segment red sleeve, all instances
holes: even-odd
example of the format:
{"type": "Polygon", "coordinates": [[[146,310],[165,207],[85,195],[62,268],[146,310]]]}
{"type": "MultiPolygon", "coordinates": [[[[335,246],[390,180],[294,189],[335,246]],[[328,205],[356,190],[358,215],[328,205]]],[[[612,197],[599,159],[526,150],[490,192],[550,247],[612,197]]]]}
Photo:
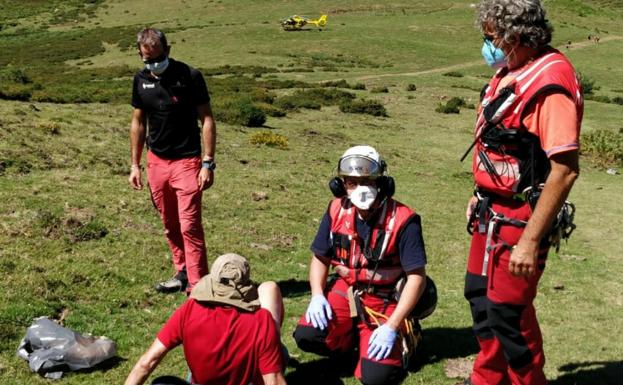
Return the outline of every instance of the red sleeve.
{"type": "Polygon", "coordinates": [[[542,148],[548,157],[550,157],[555,154],[579,149],[579,126],[577,112],[575,104],[566,94],[559,93],[541,95],[527,113],[522,122],[529,131],[539,137],[542,148]]]}
{"type": "Polygon", "coordinates": [[[259,369],[262,375],[281,372],[283,368],[282,367],[281,344],[279,335],[278,335],[274,321],[268,311],[264,309],[260,309],[257,313],[258,321],[260,325],[258,336],[259,369]]]}
{"type": "Polygon", "coordinates": [[[186,314],[193,300],[188,300],[175,311],[157,335],[157,339],[169,350],[174,348],[182,343],[182,328],[186,314]]]}

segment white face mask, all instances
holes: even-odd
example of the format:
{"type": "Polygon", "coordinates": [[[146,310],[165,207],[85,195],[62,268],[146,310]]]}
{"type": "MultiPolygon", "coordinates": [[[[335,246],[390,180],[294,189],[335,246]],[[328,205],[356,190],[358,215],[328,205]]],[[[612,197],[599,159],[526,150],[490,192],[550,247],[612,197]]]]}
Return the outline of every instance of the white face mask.
{"type": "Polygon", "coordinates": [[[348,195],[351,202],[358,208],[362,210],[368,210],[374,202],[378,194],[378,188],[373,186],[359,185],[348,195]]]}
{"type": "Polygon", "coordinates": [[[165,57],[164,60],[157,62],[151,62],[145,63],[145,68],[149,71],[153,73],[155,75],[159,75],[163,73],[167,68],[169,64],[169,60],[168,57],[165,57]]]}

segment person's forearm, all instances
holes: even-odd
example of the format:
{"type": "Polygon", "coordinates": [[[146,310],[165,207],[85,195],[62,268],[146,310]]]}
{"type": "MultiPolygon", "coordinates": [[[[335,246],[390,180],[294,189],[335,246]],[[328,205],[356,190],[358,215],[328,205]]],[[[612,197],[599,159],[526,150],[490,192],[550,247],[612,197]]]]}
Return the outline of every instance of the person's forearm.
{"type": "Polygon", "coordinates": [[[208,157],[213,159],[215,154],[216,130],[216,125],[214,120],[212,116],[207,116],[204,118],[203,125],[202,134],[203,138],[204,158],[208,157]]]}
{"type": "Polygon", "coordinates": [[[125,381],[124,385],[142,385],[164,357],[167,353],[168,350],[157,338],[149,349],[144,353],[135,365],[125,381]]]}
{"type": "Polygon", "coordinates": [[[134,165],[140,166],[141,159],[143,148],[145,142],[145,138],[146,132],[144,123],[139,119],[133,118],[132,120],[130,133],[131,151],[131,164],[134,165]]]}
{"type": "Polygon", "coordinates": [[[124,384],[125,385],[142,385],[154,369],[158,363],[157,361],[150,360],[144,355],[139,360],[134,367],[128,376],[124,384]]]}
{"type": "Polygon", "coordinates": [[[323,263],[320,259],[315,256],[312,256],[310,267],[309,278],[312,296],[318,294],[324,294],[324,290],[328,273],[329,267],[323,263]]]}
{"type": "Polygon", "coordinates": [[[425,288],[426,282],[426,277],[424,268],[421,268],[407,275],[407,281],[403,289],[399,300],[395,310],[389,318],[387,322],[388,326],[395,330],[398,330],[404,320],[412,311],[415,307],[425,288]]]}
{"type": "Polygon", "coordinates": [[[286,381],[282,373],[280,372],[278,373],[273,373],[267,374],[262,376],[265,385],[286,385],[286,381]]]}
{"type": "Polygon", "coordinates": [[[539,243],[549,230],[553,222],[560,210],[578,176],[578,171],[570,168],[564,168],[558,167],[553,169],[547,179],[532,215],[528,222],[519,242],[539,243]]]}

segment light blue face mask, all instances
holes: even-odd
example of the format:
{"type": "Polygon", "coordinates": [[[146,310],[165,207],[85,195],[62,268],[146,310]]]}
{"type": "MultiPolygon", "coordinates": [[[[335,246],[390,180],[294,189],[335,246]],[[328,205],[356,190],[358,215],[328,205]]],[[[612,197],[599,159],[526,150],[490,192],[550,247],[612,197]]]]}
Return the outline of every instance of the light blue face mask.
{"type": "Polygon", "coordinates": [[[151,72],[155,75],[161,75],[167,68],[169,64],[169,60],[168,57],[165,57],[164,60],[158,61],[149,61],[145,62],[145,69],[146,69],[151,72]]]}
{"type": "Polygon", "coordinates": [[[502,49],[495,46],[491,40],[485,39],[482,48],[481,52],[483,57],[489,66],[493,68],[501,68],[507,65],[507,59],[502,49]]]}

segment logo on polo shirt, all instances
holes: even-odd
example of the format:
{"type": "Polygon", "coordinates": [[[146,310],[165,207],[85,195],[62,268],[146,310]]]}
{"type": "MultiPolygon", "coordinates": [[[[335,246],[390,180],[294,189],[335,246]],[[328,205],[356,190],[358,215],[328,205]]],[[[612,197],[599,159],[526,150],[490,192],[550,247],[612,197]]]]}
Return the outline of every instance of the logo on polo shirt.
{"type": "Polygon", "coordinates": [[[147,88],[151,89],[155,88],[155,84],[151,83],[142,83],[142,85],[143,89],[147,89],[147,88]]]}

